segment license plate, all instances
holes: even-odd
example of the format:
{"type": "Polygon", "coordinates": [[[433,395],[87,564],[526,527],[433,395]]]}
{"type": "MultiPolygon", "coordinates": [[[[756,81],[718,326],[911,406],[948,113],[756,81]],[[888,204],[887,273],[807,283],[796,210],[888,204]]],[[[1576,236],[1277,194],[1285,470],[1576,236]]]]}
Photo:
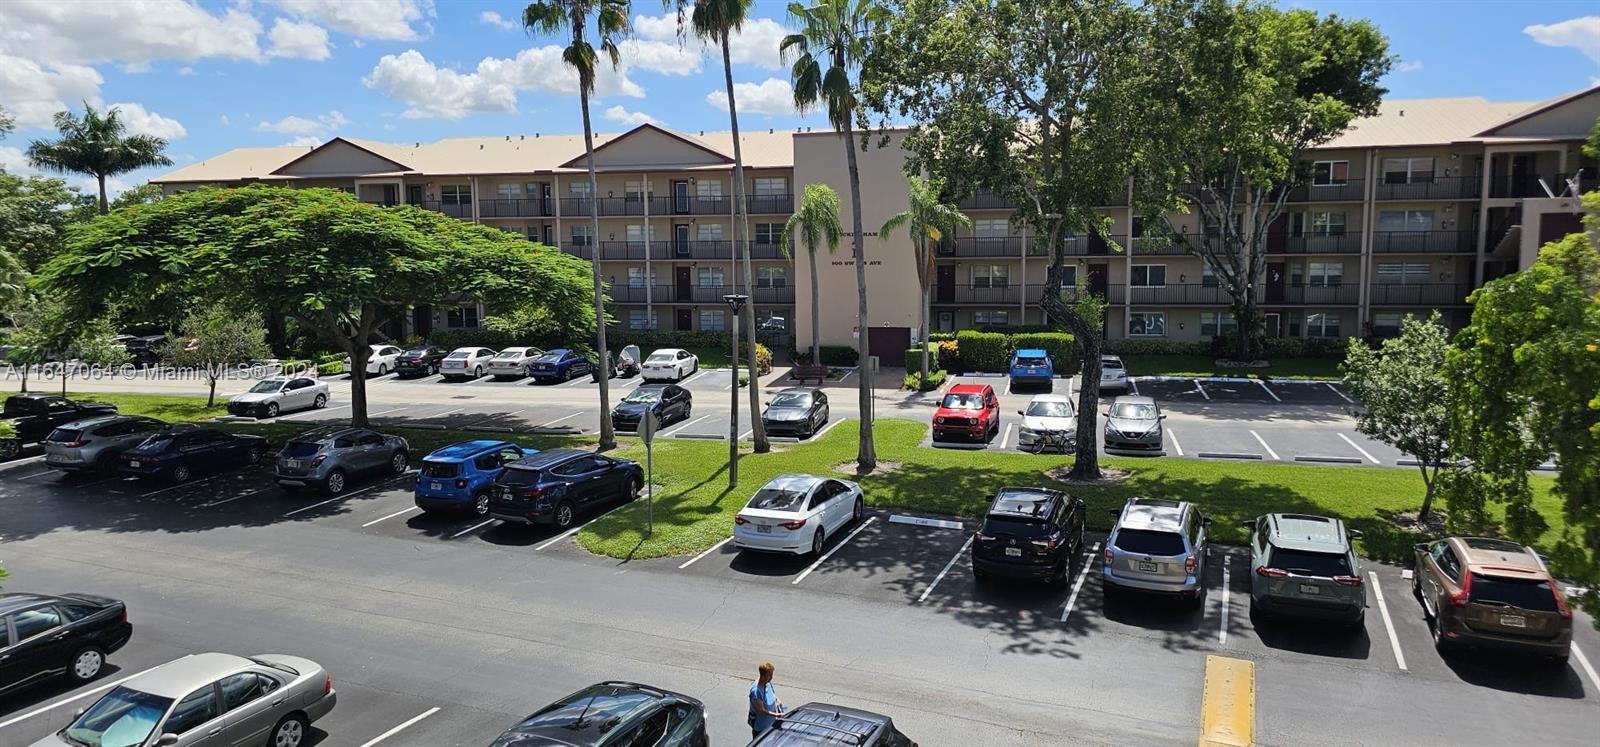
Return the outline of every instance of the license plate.
{"type": "Polygon", "coordinates": [[[1309,595],[1316,595],[1320,594],[1320,588],[1314,584],[1303,583],[1298,586],[1301,593],[1309,595]]]}
{"type": "Polygon", "coordinates": [[[304,464],[303,460],[292,459],[290,460],[285,460],[285,467],[292,469],[298,469],[302,468],[304,464]]]}
{"type": "Polygon", "coordinates": [[[1154,561],[1144,560],[1139,560],[1137,564],[1138,570],[1142,572],[1153,573],[1157,572],[1159,568],[1158,564],[1154,561]]]}
{"type": "Polygon", "coordinates": [[[1501,624],[1507,627],[1526,628],[1526,618],[1522,616],[1510,615],[1501,615],[1500,620],[1501,624]]]}
{"type": "Polygon", "coordinates": [[[1021,552],[1020,548],[1008,547],[1005,550],[1005,555],[1013,557],[1020,557],[1022,553],[1021,552]]]}
{"type": "Polygon", "coordinates": [[[434,490],[442,490],[442,483],[439,481],[431,481],[431,488],[434,490]]]}
{"type": "Polygon", "coordinates": [[[771,525],[760,524],[756,524],[757,533],[764,534],[770,534],[772,529],[771,525]]]}
{"type": "Polygon", "coordinates": [[[132,468],[141,468],[141,462],[137,460],[131,460],[128,465],[132,468]]]}

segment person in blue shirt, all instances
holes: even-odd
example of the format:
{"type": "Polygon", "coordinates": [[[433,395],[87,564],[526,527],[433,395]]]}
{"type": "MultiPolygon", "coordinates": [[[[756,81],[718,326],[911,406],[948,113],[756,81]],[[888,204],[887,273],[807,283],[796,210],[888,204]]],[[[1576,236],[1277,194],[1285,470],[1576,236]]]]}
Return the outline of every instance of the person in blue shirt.
{"type": "Polygon", "coordinates": [[[771,662],[762,662],[758,668],[758,680],[751,686],[749,694],[749,715],[748,722],[752,729],[752,738],[758,737],[772,726],[776,718],[786,712],[782,702],[777,696],[772,681],[776,669],[771,662]]]}

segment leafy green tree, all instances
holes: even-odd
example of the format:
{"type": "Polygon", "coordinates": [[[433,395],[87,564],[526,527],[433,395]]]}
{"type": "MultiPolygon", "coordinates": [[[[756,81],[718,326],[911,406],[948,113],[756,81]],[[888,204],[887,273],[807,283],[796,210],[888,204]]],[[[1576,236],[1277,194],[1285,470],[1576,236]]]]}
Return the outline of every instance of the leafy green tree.
{"type": "Polygon", "coordinates": [[[886,240],[894,232],[904,228],[908,231],[916,254],[917,276],[921,293],[919,308],[919,338],[922,350],[919,384],[926,391],[929,372],[928,323],[931,284],[935,273],[935,256],[930,247],[930,241],[935,245],[960,227],[970,227],[973,221],[954,205],[941,201],[942,186],[937,180],[927,179],[913,174],[908,177],[908,209],[893,216],[885,222],[879,231],[880,238],[886,240]]]}
{"type": "Polygon", "coordinates": [[[67,226],[86,219],[94,214],[92,197],[84,195],[60,178],[15,175],[0,171],[0,251],[14,258],[30,271],[36,269],[57,252],[63,242],[67,226]]]}
{"type": "Polygon", "coordinates": [[[125,190],[112,200],[110,209],[114,210],[135,205],[147,204],[158,201],[164,197],[164,192],[159,184],[145,183],[125,190]]]}
{"type": "Polygon", "coordinates": [[[1358,403],[1356,431],[1390,445],[1416,458],[1425,488],[1418,520],[1429,518],[1438,483],[1438,475],[1454,458],[1450,450],[1450,384],[1444,373],[1449,344],[1449,331],[1441,323],[1437,310],[1426,320],[1406,317],[1399,336],[1385,341],[1377,352],[1358,338],[1349,338],[1342,370],[1345,384],[1358,403]]]}
{"type": "Polygon", "coordinates": [[[13,329],[6,342],[13,347],[5,353],[6,364],[14,367],[19,376],[21,393],[27,393],[30,378],[36,367],[41,367],[53,357],[60,346],[61,329],[64,325],[60,320],[65,315],[66,307],[59,298],[42,297],[36,298],[30,296],[27,302],[9,311],[13,329]]]}
{"type": "Polygon", "coordinates": [[[94,176],[98,184],[100,213],[110,212],[106,183],[108,177],[147,167],[171,165],[172,161],[163,152],[168,144],[165,139],[147,135],[128,135],[119,109],[113,108],[102,114],[86,102],[84,115],[80,118],[69,111],[58,112],[53,119],[60,136],[57,140],[33,140],[28,147],[27,156],[33,167],[64,173],[74,173],[94,176]]]}
{"type": "Polygon", "coordinates": [[[254,310],[238,311],[219,305],[206,305],[188,314],[180,325],[178,335],[169,335],[161,355],[168,365],[200,371],[208,382],[208,406],[214,405],[217,382],[231,369],[241,364],[269,357],[272,353],[266,341],[267,331],[260,313],[254,310]]]}
{"type": "Polygon", "coordinates": [[[62,323],[59,334],[63,345],[60,349],[66,351],[67,357],[62,366],[61,395],[66,396],[69,381],[73,376],[86,373],[90,367],[116,367],[128,362],[129,358],[126,348],[115,340],[116,330],[108,314],[84,321],[77,319],[70,313],[65,313],[57,317],[62,323]]]}
{"type": "MultiPolygon", "coordinates": [[[[830,124],[841,134],[847,157],[852,213],[852,245],[858,292],[858,358],[864,366],[867,360],[869,331],[865,249],[857,149],[853,129],[858,107],[858,89],[851,75],[857,75],[871,48],[871,42],[892,16],[877,0],[815,0],[809,7],[792,1],[787,10],[800,29],[781,40],[780,52],[784,60],[793,60],[791,73],[795,105],[801,111],[824,108],[830,124]]],[[[858,395],[861,414],[857,469],[868,472],[877,466],[873,436],[871,376],[859,376],[858,395]]]]}
{"type": "MultiPolygon", "coordinates": [[[[599,237],[596,167],[593,157],[593,132],[589,102],[595,88],[597,55],[586,32],[592,15],[602,54],[608,57],[613,69],[620,63],[620,52],[617,41],[629,31],[629,0],[542,0],[526,6],[522,22],[528,30],[548,34],[569,34],[570,40],[563,52],[563,61],[578,74],[581,112],[589,181],[591,236],[599,237]]],[[[599,376],[600,420],[599,449],[604,450],[615,448],[616,442],[609,414],[609,382],[605,376],[599,376]]],[[[599,255],[597,250],[592,261],[593,318],[604,319],[604,290],[599,255]]],[[[609,358],[605,324],[596,325],[596,353],[602,362],[609,358]]]]}
{"type": "Polygon", "coordinates": [[[820,364],[819,327],[820,298],[817,274],[817,252],[819,245],[824,245],[830,254],[836,253],[840,242],[841,230],[839,215],[839,195],[825,183],[806,184],[798,210],[789,217],[784,228],[781,244],[781,248],[786,258],[792,261],[794,236],[798,234],[807,251],[809,268],[811,304],[810,345],[811,364],[820,364]]]}
{"type": "Polygon", "coordinates": [[[73,233],[66,249],[40,273],[47,294],[64,299],[81,318],[99,314],[108,298],[132,298],[169,285],[204,303],[289,315],[299,326],[352,357],[352,423],[366,424],[365,362],[370,341],[386,313],[466,296],[498,310],[545,306],[569,340],[592,335],[595,316],[587,304],[586,267],[582,261],[530,243],[516,235],[417,208],[370,206],[339,190],[255,186],[236,189],[203,189],[102,216],[73,233]]]}
{"type": "Polygon", "coordinates": [[[0,139],[4,139],[6,135],[14,131],[15,123],[14,118],[2,107],[0,107],[0,139]]]}

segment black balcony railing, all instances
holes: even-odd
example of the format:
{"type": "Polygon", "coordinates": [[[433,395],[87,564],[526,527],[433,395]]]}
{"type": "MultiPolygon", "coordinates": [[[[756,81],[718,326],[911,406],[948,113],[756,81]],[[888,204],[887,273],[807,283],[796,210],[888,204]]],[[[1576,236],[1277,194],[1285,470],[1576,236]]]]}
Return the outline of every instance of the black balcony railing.
{"type": "Polygon", "coordinates": [[[1472,288],[1470,284],[1458,283],[1431,283],[1397,284],[1375,283],[1370,286],[1371,305],[1422,306],[1428,307],[1437,306],[1464,305],[1472,288]]]}
{"type": "Polygon", "coordinates": [[[430,210],[439,212],[452,217],[467,219],[473,219],[472,205],[468,202],[454,202],[424,201],[417,206],[430,210]]]}
{"type": "Polygon", "coordinates": [[[932,303],[937,304],[1013,305],[1018,304],[1022,301],[1024,289],[1020,284],[994,285],[950,284],[936,285],[933,289],[932,303]]]}
{"type": "Polygon", "coordinates": [[[1476,235],[1474,231],[1458,230],[1418,230],[1416,231],[1375,231],[1373,235],[1373,252],[1378,253],[1475,253],[1476,235]]]}
{"type": "Polygon", "coordinates": [[[941,244],[937,250],[938,256],[947,257],[1022,257],[1023,238],[1019,236],[987,237],[969,236],[959,236],[941,244]]]}
{"type": "MultiPolygon", "coordinates": [[[[689,260],[731,260],[742,257],[742,252],[735,257],[735,250],[739,245],[735,242],[723,240],[659,240],[650,242],[605,240],[598,243],[601,261],[644,261],[648,257],[652,261],[689,260]]],[[[784,258],[780,245],[753,241],[750,245],[752,260],[780,260],[784,258]]],[[[594,259],[594,246],[590,244],[567,241],[560,246],[563,252],[584,259],[594,259]]]]}
{"type": "Polygon", "coordinates": [[[1267,240],[1268,253],[1311,254],[1358,254],[1360,250],[1360,237],[1358,233],[1348,232],[1336,234],[1306,234],[1298,236],[1273,233],[1268,235],[1267,240]]]}
{"type": "MultiPolygon", "coordinates": [[[[697,285],[659,284],[648,289],[649,303],[676,304],[723,305],[723,295],[735,293],[737,288],[732,285],[697,285]]],[[[795,290],[793,286],[758,286],[750,293],[741,284],[736,291],[749,296],[756,306],[794,304],[795,290]]],[[[643,304],[647,302],[647,291],[646,286],[612,282],[606,293],[615,304],[643,304]]]]}
{"type": "Polygon", "coordinates": [[[554,199],[533,198],[529,199],[507,198],[479,200],[479,215],[483,218],[515,218],[546,217],[554,215],[554,199]]]}
{"type": "Polygon", "coordinates": [[[1290,191],[1287,201],[1294,202],[1347,201],[1358,201],[1364,199],[1365,181],[1360,179],[1351,179],[1341,184],[1333,185],[1322,185],[1310,184],[1298,186],[1290,191]]]}
{"type": "Polygon", "coordinates": [[[769,194],[765,195],[747,195],[746,200],[748,213],[753,215],[760,214],[787,214],[793,212],[793,195],[787,194],[769,194]]]}
{"type": "Polygon", "coordinates": [[[1568,175],[1563,174],[1501,174],[1490,178],[1490,197],[1499,198],[1518,198],[1533,197],[1540,198],[1548,196],[1540,184],[1541,180],[1559,195],[1565,187],[1564,183],[1568,175]]]}
{"type": "Polygon", "coordinates": [[[1012,210],[1016,208],[1013,203],[997,195],[986,193],[978,193],[958,201],[957,206],[963,210],[1012,210]]]}
{"type": "Polygon", "coordinates": [[[1269,286],[1266,290],[1266,303],[1271,304],[1278,303],[1312,305],[1356,305],[1359,301],[1359,289],[1356,283],[1342,283],[1335,285],[1289,285],[1276,289],[1269,286]]]}
{"type": "Polygon", "coordinates": [[[1430,180],[1400,183],[1379,182],[1375,187],[1375,200],[1428,200],[1451,199],[1477,199],[1480,194],[1480,180],[1475,177],[1436,177],[1430,180]]]}
{"type": "Polygon", "coordinates": [[[381,206],[390,207],[396,206],[400,204],[398,200],[383,198],[362,198],[361,200],[363,203],[381,206]]]}
{"type": "Polygon", "coordinates": [[[1108,285],[1108,300],[1112,303],[1128,302],[1134,305],[1226,305],[1229,301],[1226,292],[1219,287],[1202,284],[1170,284],[1163,286],[1131,286],[1121,283],[1108,285]]]}

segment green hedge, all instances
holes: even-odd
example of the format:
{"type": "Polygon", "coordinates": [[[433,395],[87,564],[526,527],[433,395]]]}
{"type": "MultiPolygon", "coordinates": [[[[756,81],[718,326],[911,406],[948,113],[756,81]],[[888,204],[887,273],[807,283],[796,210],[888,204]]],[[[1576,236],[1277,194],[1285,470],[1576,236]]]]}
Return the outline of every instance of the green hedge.
{"type": "Polygon", "coordinates": [[[920,371],[913,371],[906,374],[903,385],[904,389],[916,391],[929,391],[937,389],[945,383],[948,375],[946,371],[936,369],[930,371],[925,384],[921,380],[920,371]]]}
{"type": "Polygon", "coordinates": [[[1021,333],[1013,336],[1010,340],[1013,350],[1037,348],[1045,351],[1050,358],[1058,375],[1069,375],[1077,371],[1079,363],[1073,335],[1060,332],[1021,333]]]}
{"type": "MultiPolygon", "coordinates": [[[[645,355],[658,348],[710,348],[725,350],[731,348],[731,333],[724,331],[631,330],[619,329],[607,329],[608,349],[619,350],[629,344],[637,345],[645,355]]],[[[741,340],[741,347],[745,346],[741,340]]]]}
{"type": "MultiPolygon", "coordinates": [[[[822,365],[832,366],[853,366],[857,364],[859,358],[857,350],[852,346],[825,345],[818,347],[822,365]]],[[[792,351],[791,356],[795,363],[803,365],[811,363],[809,350],[802,351],[792,351]]]]}
{"type": "Polygon", "coordinates": [[[324,376],[335,375],[343,373],[343,363],[341,356],[341,360],[330,362],[322,363],[317,366],[317,370],[318,374],[324,376]]]}
{"type": "Polygon", "coordinates": [[[929,336],[929,342],[935,343],[953,340],[956,339],[956,333],[952,332],[930,332],[929,336]]]}
{"type": "Polygon", "coordinates": [[[1012,349],[1009,338],[1004,334],[971,330],[964,330],[957,333],[958,354],[961,367],[965,372],[1002,372],[1006,370],[1012,349]]]}
{"type": "MultiPolygon", "coordinates": [[[[904,360],[904,366],[908,372],[920,372],[923,352],[924,348],[914,347],[905,351],[904,360]]],[[[926,348],[930,351],[929,360],[930,371],[939,368],[939,353],[937,343],[926,343],[926,348]]]]}
{"type": "Polygon", "coordinates": [[[1102,351],[1109,354],[1131,355],[1210,355],[1210,343],[1206,341],[1194,341],[1190,342],[1169,340],[1120,338],[1104,340],[1102,344],[1102,351]]]}

